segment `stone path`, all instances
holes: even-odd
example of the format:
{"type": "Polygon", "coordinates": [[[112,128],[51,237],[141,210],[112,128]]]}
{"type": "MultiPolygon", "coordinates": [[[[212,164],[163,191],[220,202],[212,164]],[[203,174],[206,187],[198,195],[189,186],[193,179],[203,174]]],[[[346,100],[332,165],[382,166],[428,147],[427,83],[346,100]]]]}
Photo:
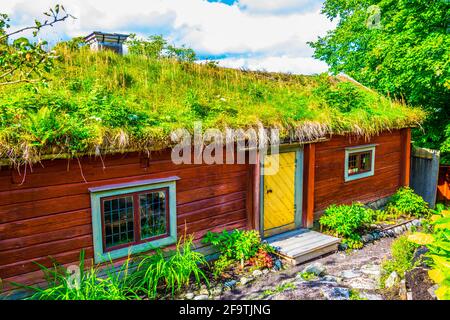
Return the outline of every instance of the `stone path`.
{"type": "Polygon", "coordinates": [[[243,299],[256,300],[264,299],[275,300],[349,300],[357,291],[359,297],[370,300],[379,300],[383,299],[379,289],[379,279],[381,275],[381,264],[384,259],[390,258],[390,248],[393,238],[385,238],[367,245],[362,249],[349,252],[338,252],[316,260],[312,262],[289,268],[281,272],[271,272],[260,276],[254,281],[245,285],[240,285],[222,293],[219,299],[239,300],[243,299]],[[312,279],[305,280],[299,275],[303,272],[307,272],[312,279]],[[313,273],[319,276],[312,278],[313,273]]]}

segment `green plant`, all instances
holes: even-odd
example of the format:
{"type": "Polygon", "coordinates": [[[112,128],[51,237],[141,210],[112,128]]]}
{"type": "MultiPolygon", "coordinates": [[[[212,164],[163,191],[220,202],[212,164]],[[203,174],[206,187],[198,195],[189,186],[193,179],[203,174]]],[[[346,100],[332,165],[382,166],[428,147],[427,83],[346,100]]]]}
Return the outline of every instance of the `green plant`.
{"type": "Polygon", "coordinates": [[[226,270],[231,266],[233,265],[234,261],[230,259],[226,256],[224,255],[220,255],[216,261],[214,261],[213,268],[213,275],[216,279],[222,276],[225,270],[226,270]]]}
{"type": "Polygon", "coordinates": [[[300,277],[305,280],[308,281],[314,280],[318,278],[316,274],[311,272],[301,272],[303,273],[299,273],[300,277]]]}
{"type": "Polygon", "coordinates": [[[135,290],[130,286],[129,279],[129,259],[126,260],[118,270],[111,263],[103,271],[105,275],[101,276],[100,268],[92,266],[85,271],[84,250],[80,252],[80,261],[77,268],[68,270],[55,262],[53,268],[48,268],[38,264],[43,272],[47,282],[44,288],[23,285],[15,283],[16,286],[30,290],[35,293],[28,299],[35,300],[119,300],[140,299],[135,290]]]}
{"type": "Polygon", "coordinates": [[[283,292],[288,290],[292,290],[296,289],[296,287],[294,283],[288,282],[288,283],[277,285],[274,290],[270,289],[266,290],[263,292],[263,296],[267,296],[283,292]]]}
{"type": "Polygon", "coordinates": [[[255,256],[261,245],[260,237],[258,232],[254,230],[246,231],[236,230],[229,232],[226,229],[219,233],[208,232],[203,239],[203,243],[210,244],[217,248],[221,254],[229,259],[241,262],[241,267],[243,267],[245,261],[255,256]]]}
{"type": "Polygon", "coordinates": [[[399,217],[397,216],[405,215],[417,217],[426,216],[429,212],[428,204],[424,201],[422,197],[416,194],[411,188],[407,187],[402,187],[392,196],[387,205],[385,210],[387,213],[399,217]]]}
{"type": "Polygon", "coordinates": [[[381,278],[381,284],[383,285],[385,280],[391,273],[395,271],[400,277],[403,277],[404,273],[411,270],[416,266],[413,262],[414,255],[415,251],[418,246],[414,243],[408,240],[408,236],[405,235],[400,237],[393,241],[391,247],[391,251],[392,259],[386,260],[382,264],[383,274],[381,278]]]}
{"type": "Polygon", "coordinates": [[[350,300],[369,300],[366,298],[361,297],[360,292],[355,289],[351,289],[349,292],[349,296],[350,300]]]}
{"type": "Polygon", "coordinates": [[[356,248],[362,246],[361,237],[358,232],[362,230],[373,221],[374,211],[365,207],[360,203],[354,203],[351,205],[332,205],[326,209],[319,221],[322,228],[337,236],[344,237],[344,242],[348,244],[350,248],[356,248]]]}
{"type": "Polygon", "coordinates": [[[183,286],[188,286],[192,279],[199,285],[204,281],[209,284],[207,277],[201,268],[202,265],[207,265],[205,257],[200,253],[193,250],[193,236],[180,238],[175,250],[170,251],[166,254],[160,249],[156,249],[154,254],[146,256],[142,256],[130,280],[133,285],[141,290],[151,298],[156,298],[159,290],[164,290],[171,293],[172,295],[181,290],[183,286]]]}
{"type": "Polygon", "coordinates": [[[416,232],[408,237],[409,240],[419,245],[425,245],[430,251],[426,254],[431,260],[432,269],[428,273],[429,277],[439,286],[435,293],[438,298],[442,300],[450,300],[450,211],[444,210],[437,215],[431,216],[432,233],[416,232]]]}
{"type": "Polygon", "coordinates": [[[249,263],[252,267],[254,269],[272,268],[274,264],[274,261],[272,257],[268,251],[262,246],[258,250],[254,257],[253,257],[249,259],[249,263]]]}

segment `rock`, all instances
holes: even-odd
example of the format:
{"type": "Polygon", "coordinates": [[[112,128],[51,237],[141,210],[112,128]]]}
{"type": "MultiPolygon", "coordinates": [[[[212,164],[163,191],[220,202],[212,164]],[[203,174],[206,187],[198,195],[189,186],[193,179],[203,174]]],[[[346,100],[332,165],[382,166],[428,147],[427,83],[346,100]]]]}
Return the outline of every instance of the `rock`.
{"type": "Polygon", "coordinates": [[[384,300],[382,296],[382,295],[372,293],[364,292],[360,292],[360,294],[359,294],[362,299],[373,300],[384,300]]]}
{"type": "Polygon", "coordinates": [[[211,289],[211,295],[216,296],[221,295],[223,291],[223,287],[222,285],[219,285],[215,286],[215,287],[211,289]]]}
{"type": "Polygon", "coordinates": [[[400,281],[399,286],[399,295],[402,300],[407,300],[407,292],[405,280],[404,279],[400,281]]]}
{"type": "Polygon", "coordinates": [[[395,235],[395,233],[393,229],[390,229],[386,231],[387,235],[390,237],[394,237],[395,235]]]}
{"type": "Polygon", "coordinates": [[[435,292],[438,288],[438,287],[437,283],[436,285],[434,285],[427,290],[429,294],[430,294],[433,299],[437,299],[437,297],[435,293],[435,292]]]}
{"type": "Polygon", "coordinates": [[[224,286],[228,288],[232,288],[236,286],[237,282],[236,280],[231,280],[226,282],[225,281],[224,286]]]}
{"type": "Polygon", "coordinates": [[[326,287],[328,288],[323,288],[321,289],[322,293],[327,300],[349,300],[350,296],[350,292],[347,288],[339,287],[334,287],[330,288],[326,287]]]}
{"type": "Polygon", "coordinates": [[[361,272],[353,270],[345,270],[340,273],[340,277],[344,278],[345,279],[350,279],[355,278],[361,276],[361,272]]]}
{"type": "Polygon", "coordinates": [[[413,300],[412,293],[411,291],[407,291],[407,300],[413,300]]]}
{"type": "Polygon", "coordinates": [[[425,254],[430,250],[425,246],[421,246],[415,250],[412,262],[415,263],[423,259],[425,254]]]}
{"type": "Polygon", "coordinates": [[[251,277],[241,277],[240,282],[243,285],[245,285],[253,281],[255,279],[251,277]]]}
{"type": "Polygon", "coordinates": [[[375,278],[379,278],[381,275],[381,269],[380,265],[377,265],[369,264],[367,265],[363,265],[360,270],[363,274],[374,276],[375,278]]]}
{"type": "Polygon", "coordinates": [[[399,279],[399,278],[398,274],[394,271],[393,271],[386,280],[385,282],[385,286],[386,288],[390,288],[394,286],[399,279]]]}
{"type": "Polygon", "coordinates": [[[338,250],[343,251],[347,250],[348,248],[348,244],[346,243],[340,243],[338,246],[338,250]]]}
{"type": "Polygon", "coordinates": [[[409,222],[405,225],[408,231],[409,230],[410,230],[412,226],[413,226],[411,222],[409,222]]]}
{"type": "Polygon", "coordinates": [[[262,272],[264,275],[268,274],[269,272],[270,271],[266,268],[267,269],[263,269],[262,272]]]}
{"type": "Polygon", "coordinates": [[[395,226],[394,231],[396,235],[400,235],[403,234],[403,228],[401,227],[396,227],[395,226]]]}
{"type": "Polygon", "coordinates": [[[382,231],[379,233],[380,238],[382,238],[387,237],[387,236],[386,232],[382,231]]]}
{"type": "Polygon", "coordinates": [[[201,290],[200,288],[199,295],[207,295],[208,297],[209,293],[209,292],[207,288],[202,288],[201,290]]]}
{"type": "Polygon", "coordinates": [[[254,278],[255,276],[255,278],[258,277],[259,277],[263,275],[263,272],[260,270],[254,270],[252,274],[254,278]]]}
{"type": "Polygon", "coordinates": [[[358,278],[354,278],[349,280],[347,283],[351,288],[361,290],[374,290],[379,288],[378,281],[377,281],[371,278],[359,277],[358,278]]]}
{"type": "Polygon", "coordinates": [[[316,262],[314,263],[309,265],[304,268],[302,272],[305,273],[311,273],[317,275],[315,276],[320,276],[325,274],[326,272],[326,268],[320,263],[316,262]]]}
{"type": "Polygon", "coordinates": [[[319,280],[329,282],[335,282],[335,283],[339,282],[340,279],[334,276],[328,275],[326,275],[319,280]]]}
{"type": "Polygon", "coordinates": [[[195,295],[193,294],[195,293],[189,292],[185,294],[185,299],[189,300],[193,299],[195,295]]]}
{"type": "Polygon", "coordinates": [[[411,223],[412,225],[417,227],[421,225],[421,221],[417,219],[415,221],[414,219],[411,223]]]}
{"type": "Polygon", "coordinates": [[[274,262],[274,266],[273,269],[275,269],[277,271],[281,270],[282,266],[282,263],[280,259],[276,259],[274,262]]]}
{"type": "Polygon", "coordinates": [[[364,243],[368,243],[373,241],[374,239],[372,235],[371,234],[367,234],[362,236],[362,240],[364,243]]]}
{"type": "Polygon", "coordinates": [[[207,295],[197,295],[199,296],[195,296],[193,300],[208,300],[209,296],[207,295]]]}

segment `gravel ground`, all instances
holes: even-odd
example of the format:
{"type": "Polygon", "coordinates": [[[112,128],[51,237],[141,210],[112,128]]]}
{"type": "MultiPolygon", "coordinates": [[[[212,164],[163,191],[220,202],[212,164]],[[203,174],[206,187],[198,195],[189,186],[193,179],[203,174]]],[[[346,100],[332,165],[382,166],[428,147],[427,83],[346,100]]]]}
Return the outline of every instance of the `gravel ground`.
{"type": "Polygon", "coordinates": [[[260,277],[246,286],[239,286],[222,294],[220,299],[229,300],[254,300],[258,299],[291,300],[321,300],[325,299],[336,300],[347,300],[352,293],[357,292],[362,299],[377,300],[388,298],[382,295],[379,289],[379,280],[381,269],[381,264],[384,259],[390,258],[390,248],[393,238],[384,238],[357,250],[349,252],[337,252],[297,266],[288,268],[280,272],[271,272],[260,277]],[[307,281],[296,275],[311,264],[325,271],[314,280],[307,281]]]}

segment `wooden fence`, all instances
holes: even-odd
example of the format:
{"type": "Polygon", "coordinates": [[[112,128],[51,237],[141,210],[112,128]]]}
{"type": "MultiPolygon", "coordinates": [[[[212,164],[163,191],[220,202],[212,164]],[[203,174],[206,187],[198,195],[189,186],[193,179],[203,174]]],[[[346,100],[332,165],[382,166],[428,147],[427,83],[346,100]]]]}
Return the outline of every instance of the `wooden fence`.
{"type": "Polygon", "coordinates": [[[441,202],[445,202],[446,204],[450,204],[450,165],[441,165],[439,169],[438,182],[437,201],[441,202]]]}
{"type": "Polygon", "coordinates": [[[429,204],[431,208],[435,208],[437,193],[439,166],[440,155],[439,151],[422,148],[413,148],[411,155],[411,176],[410,185],[416,193],[422,196],[429,204]]]}

